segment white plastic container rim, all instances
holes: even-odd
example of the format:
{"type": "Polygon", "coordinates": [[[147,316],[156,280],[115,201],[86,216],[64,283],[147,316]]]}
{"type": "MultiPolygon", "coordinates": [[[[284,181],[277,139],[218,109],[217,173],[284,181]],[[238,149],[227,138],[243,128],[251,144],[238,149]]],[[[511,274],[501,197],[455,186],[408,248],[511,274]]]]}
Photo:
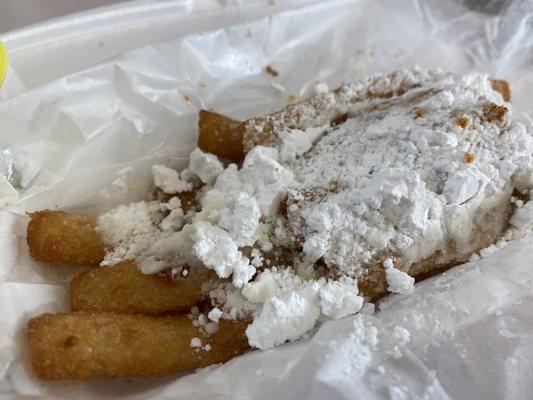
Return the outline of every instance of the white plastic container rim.
{"type": "Polygon", "coordinates": [[[10,32],[0,34],[0,39],[5,45],[9,54],[9,69],[4,84],[0,90],[0,101],[8,99],[48,82],[89,67],[138,47],[154,42],[254,20],[285,10],[296,8],[318,2],[316,0],[136,0],[69,15],[10,32]]]}

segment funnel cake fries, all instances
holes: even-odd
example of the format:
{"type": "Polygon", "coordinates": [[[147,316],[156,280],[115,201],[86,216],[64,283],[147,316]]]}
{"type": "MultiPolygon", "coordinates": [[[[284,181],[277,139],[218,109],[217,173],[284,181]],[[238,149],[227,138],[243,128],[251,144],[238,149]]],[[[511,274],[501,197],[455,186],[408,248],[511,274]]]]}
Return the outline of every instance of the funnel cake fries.
{"type": "MultiPolygon", "coordinates": [[[[172,276],[166,271],[153,275],[143,274],[131,260],[114,266],[104,266],[92,269],[74,276],[70,289],[71,310],[109,311],[155,315],[173,311],[188,310],[206,297],[209,284],[216,276],[213,272],[203,268],[187,268],[188,275],[172,276]]],[[[34,259],[60,265],[72,265],[97,266],[103,259],[105,253],[101,238],[95,230],[96,222],[92,217],[72,214],[56,211],[43,211],[30,214],[27,237],[30,253],[34,259]]]]}
{"type": "Polygon", "coordinates": [[[34,370],[41,379],[82,379],[93,377],[152,376],[186,371],[226,361],[244,352],[249,347],[244,332],[246,323],[231,321],[222,321],[218,331],[207,337],[185,316],[147,316],[112,313],[74,312],[69,314],[45,314],[31,320],[28,326],[28,335],[34,370]],[[197,348],[190,345],[195,340],[199,341],[197,348]],[[197,350],[202,347],[210,350],[197,350]]]}
{"type": "Polygon", "coordinates": [[[178,311],[187,311],[206,297],[210,281],[216,278],[216,274],[204,268],[189,268],[187,277],[179,276],[173,276],[167,272],[151,275],[142,273],[133,261],[127,261],[111,266],[102,266],[74,276],[70,289],[70,306],[73,311],[83,310],[92,311],[112,311],[116,312],[152,315],[178,311]]]}
{"type": "Polygon", "coordinates": [[[356,314],[365,302],[376,300],[390,292],[409,293],[415,280],[465,261],[475,253],[504,237],[513,238],[520,234],[509,223],[513,210],[511,197],[527,201],[532,187],[532,139],[523,125],[510,119],[508,84],[504,81],[491,81],[481,74],[461,75],[414,70],[374,76],[332,90],[319,84],[313,96],[268,115],[240,122],[207,110],[200,111],[198,148],[191,153],[189,167],[180,172],[161,165],[152,167],[158,193],[154,200],[123,205],[95,219],[58,212],[45,211],[30,214],[28,245],[35,260],[58,264],[94,267],[74,277],[70,289],[71,313],[36,317],[29,324],[29,346],[35,370],[42,379],[83,379],[92,377],[147,376],[188,370],[227,360],[252,347],[266,349],[300,338],[323,321],[356,314]]]}
{"type": "Polygon", "coordinates": [[[95,230],[96,222],[94,218],[88,216],[76,215],[58,211],[41,211],[29,214],[31,219],[27,229],[27,241],[31,256],[36,260],[52,264],[78,266],[97,266],[105,256],[104,245],[95,230]]]}

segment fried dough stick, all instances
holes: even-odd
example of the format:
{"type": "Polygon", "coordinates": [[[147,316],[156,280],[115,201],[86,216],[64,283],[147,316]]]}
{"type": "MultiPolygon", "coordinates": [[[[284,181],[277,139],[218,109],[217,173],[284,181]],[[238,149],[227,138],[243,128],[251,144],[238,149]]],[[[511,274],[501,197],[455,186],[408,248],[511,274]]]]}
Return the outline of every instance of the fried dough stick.
{"type": "Polygon", "coordinates": [[[174,278],[167,274],[160,274],[148,275],[141,272],[133,261],[128,261],[112,266],[104,266],[78,274],[74,278],[69,290],[71,311],[108,311],[128,313],[135,313],[152,315],[187,309],[204,299],[207,293],[206,283],[217,277],[212,271],[202,267],[190,268],[187,276],[174,278]]]}
{"type": "MultiPolygon", "coordinates": [[[[172,279],[168,276],[146,275],[139,271],[133,262],[125,262],[118,265],[96,268],[77,275],[73,280],[70,292],[71,306],[73,310],[109,311],[132,313],[157,314],[188,308],[202,300],[206,296],[201,287],[215,276],[212,272],[204,268],[191,268],[187,277],[172,279]]],[[[32,257],[38,260],[57,264],[97,266],[104,254],[103,244],[95,230],[95,218],[58,211],[43,211],[30,214],[31,220],[28,226],[28,243],[32,257]]]]}
{"type": "Polygon", "coordinates": [[[97,266],[104,257],[104,246],[99,236],[95,230],[96,222],[95,218],[87,216],[71,214],[65,212],[46,210],[27,214],[31,217],[27,230],[27,242],[31,257],[36,260],[54,264],[77,266],[97,266]]]}
{"type": "Polygon", "coordinates": [[[186,371],[226,361],[245,352],[248,348],[245,332],[247,323],[221,319],[218,331],[207,338],[186,316],[147,316],[112,313],[77,312],[69,314],[44,314],[29,321],[28,328],[28,340],[33,367],[37,375],[43,379],[83,379],[95,377],[154,376],[186,371]],[[201,339],[202,346],[209,345],[208,350],[204,347],[191,347],[191,340],[195,338],[201,339]]]}
{"type": "MultiPolygon", "coordinates": [[[[305,129],[306,115],[301,115],[299,110],[304,105],[316,113],[320,113],[320,107],[315,107],[316,95],[292,104],[288,105],[270,114],[244,121],[237,121],[220,114],[205,110],[201,110],[199,114],[199,132],[198,147],[204,151],[225,159],[238,163],[242,162],[246,154],[256,145],[271,146],[279,140],[276,124],[296,129],[305,129]]],[[[367,92],[357,98],[353,97],[352,102],[378,98],[387,98],[404,94],[407,91],[416,87],[407,83],[395,92],[384,91],[367,92]]],[[[500,93],[505,101],[509,101],[511,94],[508,82],[504,80],[490,79],[492,89],[500,93]]],[[[333,117],[335,118],[329,121],[333,125],[346,118],[346,114],[333,117]]],[[[341,91],[342,87],[334,91],[341,91]]]]}
{"type": "MultiPolygon", "coordinates": [[[[96,230],[96,217],[73,214],[61,211],[44,210],[27,214],[31,219],[27,228],[27,242],[32,258],[36,260],[59,265],[82,266],[98,266],[105,254],[105,245],[96,230]]],[[[166,202],[172,197],[178,197],[181,201],[184,213],[197,206],[196,190],[189,191],[167,197],[166,202]]]]}
{"type": "MultiPolygon", "coordinates": [[[[31,219],[27,229],[27,243],[32,257],[36,260],[54,264],[77,266],[98,266],[105,254],[104,244],[95,229],[96,219],[89,216],[77,215],[59,211],[45,210],[28,214],[31,219]]],[[[200,110],[200,133],[197,145],[203,150],[234,162],[241,162],[244,158],[243,138],[246,122],[242,123],[216,113],[200,110]]],[[[196,191],[176,195],[182,200],[185,212],[195,205],[196,191]]]]}

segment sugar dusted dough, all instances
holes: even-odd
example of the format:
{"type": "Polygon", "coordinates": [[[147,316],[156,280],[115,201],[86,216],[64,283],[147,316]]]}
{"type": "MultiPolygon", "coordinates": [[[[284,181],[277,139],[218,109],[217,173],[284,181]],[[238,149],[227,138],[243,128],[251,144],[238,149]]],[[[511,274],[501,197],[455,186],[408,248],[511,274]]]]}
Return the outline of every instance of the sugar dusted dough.
{"type": "MultiPolygon", "coordinates": [[[[197,148],[191,155],[189,168],[180,173],[159,165],[152,168],[156,185],[166,194],[197,190],[198,209],[184,212],[178,199],[135,203],[114,209],[98,218],[98,229],[106,243],[115,248],[105,256],[104,265],[135,259],[143,272],[152,273],[182,265],[211,268],[225,281],[209,291],[213,309],[208,316],[191,313],[201,324],[216,324],[220,318],[253,317],[247,331],[250,346],[267,349],[304,336],[324,320],[344,317],[371,308],[367,302],[388,292],[409,293],[413,288],[414,277],[440,266],[453,265],[487,253],[494,243],[513,239],[531,230],[531,201],[517,206],[511,202],[513,191],[528,196],[533,186],[533,138],[522,123],[513,121],[510,108],[485,75],[409,70],[374,76],[331,90],[321,83],[309,99],[290,106],[280,112],[247,122],[244,143],[247,154],[242,165],[227,164],[197,148]]],[[[201,349],[200,338],[190,345],[201,349]]]]}

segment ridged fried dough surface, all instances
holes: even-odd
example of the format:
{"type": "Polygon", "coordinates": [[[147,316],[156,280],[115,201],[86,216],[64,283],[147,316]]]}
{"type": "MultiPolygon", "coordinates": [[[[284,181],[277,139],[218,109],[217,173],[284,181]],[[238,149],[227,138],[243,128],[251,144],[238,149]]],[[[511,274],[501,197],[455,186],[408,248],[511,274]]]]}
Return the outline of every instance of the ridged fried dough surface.
{"type": "Polygon", "coordinates": [[[187,276],[174,278],[166,274],[147,275],[141,272],[133,261],[128,261],[112,266],[102,266],[75,276],[70,287],[70,302],[72,311],[110,311],[127,313],[150,314],[160,314],[172,311],[189,309],[203,299],[207,294],[201,289],[209,281],[217,277],[212,271],[202,267],[190,268],[187,276]]]}
{"type": "Polygon", "coordinates": [[[226,361],[245,352],[248,346],[245,334],[246,323],[233,321],[221,320],[219,330],[209,337],[205,337],[200,330],[185,316],[146,316],[112,313],[77,312],[69,314],[46,314],[30,320],[28,327],[28,338],[33,367],[38,376],[43,379],[84,379],[94,377],[155,376],[186,371],[226,361]],[[192,338],[199,338],[203,345],[210,344],[210,351],[191,347],[192,338]]]}
{"type": "Polygon", "coordinates": [[[97,266],[104,256],[104,245],[95,230],[96,221],[93,217],[71,214],[65,212],[45,210],[28,214],[31,219],[27,229],[27,243],[32,257],[36,260],[55,264],[75,266],[97,266]]]}

